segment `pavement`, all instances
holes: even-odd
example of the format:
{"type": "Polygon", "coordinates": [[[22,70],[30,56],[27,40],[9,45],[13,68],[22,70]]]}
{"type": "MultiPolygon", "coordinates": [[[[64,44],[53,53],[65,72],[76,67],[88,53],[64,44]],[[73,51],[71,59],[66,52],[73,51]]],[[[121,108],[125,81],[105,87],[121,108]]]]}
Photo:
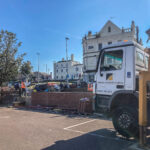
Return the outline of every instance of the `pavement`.
{"type": "Polygon", "coordinates": [[[84,116],[72,114],[64,114],[53,112],[48,112],[38,111],[26,109],[20,109],[12,108],[0,107],[0,150],[126,150],[133,145],[136,141],[132,139],[129,140],[125,139],[116,133],[113,127],[111,120],[106,119],[102,117],[88,116],[84,116]]]}

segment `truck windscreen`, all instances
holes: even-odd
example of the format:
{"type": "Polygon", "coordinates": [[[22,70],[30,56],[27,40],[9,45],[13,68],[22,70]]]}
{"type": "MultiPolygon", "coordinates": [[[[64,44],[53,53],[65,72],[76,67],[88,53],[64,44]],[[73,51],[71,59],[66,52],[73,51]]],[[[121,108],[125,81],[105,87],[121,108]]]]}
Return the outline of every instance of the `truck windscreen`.
{"type": "Polygon", "coordinates": [[[112,51],[104,52],[103,57],[102,55],[101,67],[101,71],[107,71],[116,70],[120,70],[122,68],[123,56],[123,51],[121,50],[115,50],[117,51],[112,51]]]}

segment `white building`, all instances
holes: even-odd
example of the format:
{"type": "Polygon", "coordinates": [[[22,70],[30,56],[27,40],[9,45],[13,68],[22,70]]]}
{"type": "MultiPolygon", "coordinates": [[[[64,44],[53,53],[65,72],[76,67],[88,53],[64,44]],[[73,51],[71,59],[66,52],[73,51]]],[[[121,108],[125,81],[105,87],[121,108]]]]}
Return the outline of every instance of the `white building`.
{"type": "Polygon", "coordinates": [[[71,59],[66,61],[66,59],[65,61],[63,57],[62,60],[63,61],[54,62],[54,79],[57,80],[66,80],[67,78],[73,80],[82,79],[83,73],[83,64],[79,63],[81,62],[75,61],[74,60],[74,56],[72,53],[71,58],[71,59]]]}
{"type": "MultiPolygon", "coordinates": [[[[137,39],[139,43],[138,36],[138,27],[135,27],[134,21],[132,21],[131,26],[130,28],[125,29],[123,28],[121,29],[116,25],[110,21],[108,21],[100,31],[93,35],[91,31],[88,32],[88,35],[85,35],[82,40],[83,48],[83,70],[84,74],[83,76],[83,80],[87,82],[91,81],[91,83],[94,79],[95,71],[99,54],[100,51],[104,45],[110,44],[123,41],[137,41],[137,39]]],[[[140,43],[142,43],[141,39],[140,38],[140,43]]]]}

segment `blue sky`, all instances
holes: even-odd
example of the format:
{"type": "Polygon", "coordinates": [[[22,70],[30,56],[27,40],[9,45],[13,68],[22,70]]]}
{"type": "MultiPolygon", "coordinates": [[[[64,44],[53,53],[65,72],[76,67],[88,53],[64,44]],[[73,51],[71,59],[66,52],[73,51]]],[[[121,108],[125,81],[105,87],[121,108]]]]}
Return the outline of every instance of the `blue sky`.
{"type": "Polygon", "coordinates": [[[47,63],[49,70],[53,72],[53,61],[57,61],[64,57],[65,57],[65,38],[67,35],[70,39],[68,43],[68,54],[75,53],[75,59],[82,62],[82,38],[90,29],[93,33],[99,31],[108,20],[112,20],[114,23],[120,27],[130,27],[132,19],[134,20],[136,25],[138,25],[140,30],[140,35],[142,38],[145,46],[149,46],[146,44],[147,36],[145,32],[150,26],[150,0],[125,0],[127,1],[119,0],[0,0],[0,29],[5,29],[12,32],[16,33],[19,41],[23,42],[19,50],[19,54],[20,53],[26,52],[25,60],[30,60],[34,68],[33,70],[36,71],[37,69],[37,57],[36,53],[39,52],[40,54],[40,71],[46,71],[45,67],[47,63]]]}

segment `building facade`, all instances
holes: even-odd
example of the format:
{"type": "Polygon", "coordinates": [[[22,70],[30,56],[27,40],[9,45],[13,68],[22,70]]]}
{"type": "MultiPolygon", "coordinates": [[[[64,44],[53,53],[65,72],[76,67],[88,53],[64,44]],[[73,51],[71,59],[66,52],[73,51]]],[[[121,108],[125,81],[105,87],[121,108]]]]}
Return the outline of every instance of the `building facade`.
{"type": "Polygon", "coordinates": [[[79,62],[74,60],[74,56],[72,53],[71,58],[70,60],[65,60],[63,57],[61,61],[55,62],[54,62],[53,66],[54,64],[54,80],[66,80],[67,78],[71,80],[75,80],[82,79],[83,75],[83,64],[82,64],[79,62]]]}
{"type": "Polygon", "coordinates": [[[32,75],[34,80],[36,81],[40,81],[41,82],[47,80],[52,80],[52,71],[49,75],[49,73],[41,72],[33,72],[32,75]]]}
{"type": "Polygon", "coordinates": [[[110,21],[108,21],[104,26],[98,33],[94,34],[93,35],[91,31],[89,31],[87,35],[84,36],[82,40],[83,50],[83,80],[87,82],[92,82],[94,79],[95,72],[99,53],[103,46],[114,43],[124,41],[137,41],[137,39],[139,43],[143,43],[142,42],[141,38],[139,41],[138,36],[138,27],[135,27],[134,21],[132,21],[131,26],[130,28],[125,29],[123,28],[121,29],[116,25],[110,21]]]}

